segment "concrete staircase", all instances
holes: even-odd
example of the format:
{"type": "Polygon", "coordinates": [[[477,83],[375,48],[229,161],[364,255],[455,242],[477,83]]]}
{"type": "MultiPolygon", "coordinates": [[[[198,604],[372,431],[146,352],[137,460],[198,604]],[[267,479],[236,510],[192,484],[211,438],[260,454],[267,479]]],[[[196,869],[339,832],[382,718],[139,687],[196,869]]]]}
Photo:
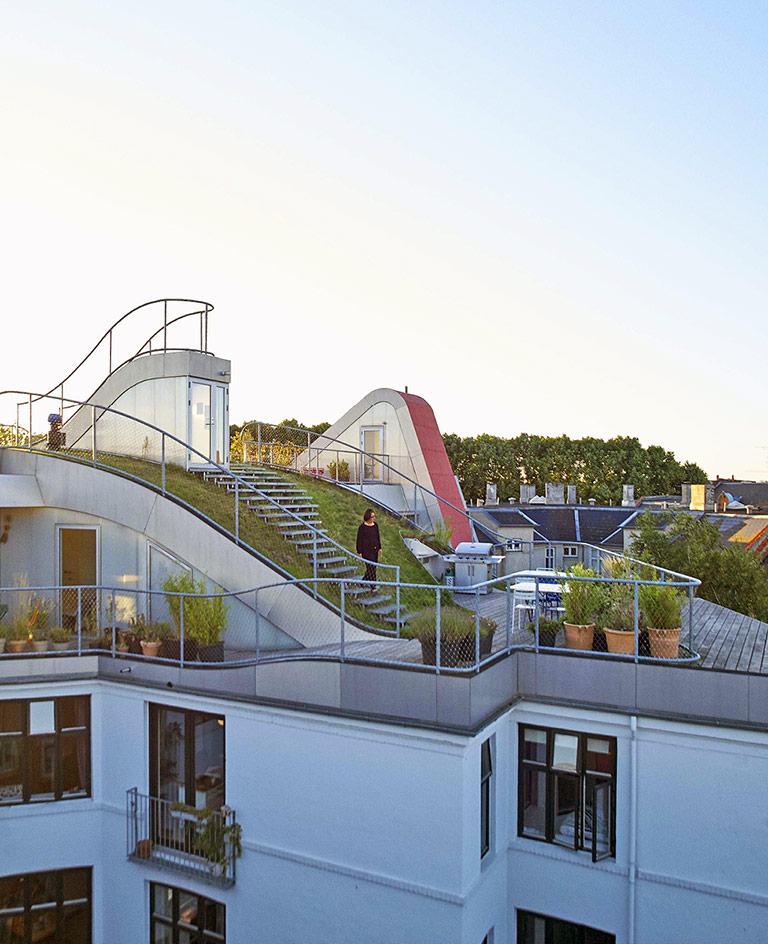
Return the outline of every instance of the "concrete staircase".
{"type": "MultiPolygon", "coordinates": [[[[364,572],[362,563],[348,551],[328,539],[327,532],[317,511],[317,505],[299,483],[281,475],[272,468],[253,464],[232,464],[232,475],[216,471],[202,471],[203,478],[230,492],[237,492],[240,505],[278,530],[281,535],[307,557],[319,577],[334,578],[338,580],[360,578],[364,572]],[[236,486],[234,475],[251,487],[236,486]]],[[[414,614],[406,612],[402,603],[399,607],[392,593],[373,593],[364,584],[345,587],[345,595],[388,624],[402,626],[414,614]]]]}

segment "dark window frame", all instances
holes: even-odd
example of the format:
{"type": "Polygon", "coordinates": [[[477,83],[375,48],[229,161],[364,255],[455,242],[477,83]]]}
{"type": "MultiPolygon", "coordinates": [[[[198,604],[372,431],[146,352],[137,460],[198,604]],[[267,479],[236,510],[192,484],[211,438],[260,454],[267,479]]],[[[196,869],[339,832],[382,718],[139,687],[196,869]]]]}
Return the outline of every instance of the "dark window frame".
{"type": "Polygon", "coordinates": [[[184,715],[184,762],[185,766],[184,785],[185,803],[190,806],[195,806],[195,741],[194,737],[195,727],[195,718],[215,719],[223,721],[222,783],[223,787],[224,801],[222,805],[226,804],[226,717],[218,714],[158,703],[149,703],[149,794],[153,797],[159,797],[160,782],[158,764],[159,732],[160,711],[167,710],[177,712],[184,715]]]}
{"type": "Polygon", "coordinates": [[[523,910],[516,908],[516,944],[532,944],[533,939],[526,936],[526,924],[529,919],[539,919],[545,921],[545,944],[555,944],[555,938],[556,924],[564,925],[575,933],[574,944],[616,944],[616,937],[611,933],[562,919],[523,910]]]}
{"type": "Polygon", "coordinates": [[[192,927],[196,932],[198,944],[226,944],[226,905],[209,897],[185,889],[159,882],[151,882],[149,887],[150,903],[149,911],[150,931],[149,941],[154,943],[156,927],[171,928],[172,944],[179,944],[179,935],[182,928],[179,911],[180,894],[188,894],[198,899],[197,914],[205,913],[203,902],[207,902],[223,909],[224,934],[184,924],[184,928],[192,927]],[[170,919],[165,916],[156,914],[154,910],[155,892],[156,887],[168,889],[172,892],[172,915],[170,919]]]}
{"type": "Polygon", "coordinates": [[[14,703],[22,705],[22,731],[18,733],[0,733],[0,741],[14,737],[21,738],[21,761],[22,795],[20,799],[0,799],[0,807],[88,799],[92,794],[91,695],[72,695],[70,696],[54,696],[25,699],[2,699],[3,704],[14,703]],[[51,736],[54,740],[53,775],[53,797],[32,797],[31,788],[31,738],[51,736]],[[81,733],[86,741],[86,754],[85,791],[76,793],[63,793],[62,742],[73,733],[81,733]],[[54,731],[48,735],[38,735],[30,734],[30,704],[45,702],[54,702],[54,731]],[[85,724],[67,728],[61,724],[62,703],[73,698],[80,699],[86,703],[85,724]]]}
{"type": "MultiPolygon", "coordinates": [[[[55,876],[56,888],[56,901],[54,905],[56,912],[57,941],[63,939],[64,896],[63,892],[64,876],[77,871],[87,873],[86,896],[88,911],[88,934],[81,944],[91,944],[93,935],[92,923],[93,925],[92,866],[67,869],[48,870],[39,872],[19,873],[15,875],[2,876],[3,879],[24,879],[24,900],[21,908],[0,912],[0,916],[12,913],[15,919],[24,921],[23,936],[19,939],[27,942],[32,940],[31,916],[41,914],[38,910],[32,911],[31,892],[33,882],[47,880],[50,876],[55,876]]],[[[65,900],[70,903],[83,902],[82,898],[65,900]]]]}
{"type": "Polygon", "coordinates": [[[591,851],[592,861],[596,862],[606,858],[616,858],[616,790],[617,738],[600,734],[559,728],[551,728],[533,724],[518,723],[518,836],[531,840],[566,847],[555,839],[555,807],[556,787],[560,782],[577,781],[574,820],[574,851],[591,851]],[[526,832],[524,827],[526,771],[536,771],[545,775],[545,835],[541,836],[526,832]],[[590,849],[583,824],[582,802],[588,790],[591,795],[592,809],[596,809],[597,793],[599,789],[608,789],[609,817],[609,838],[607,851],[600,853],[598,849],[598,839],[596,830],[592,830],[592,840],[590,849]],[[578,738],[576,771],[555,767],[553,755],[556,735],[572,736],[578,738]],[[587,739],[605,740],[610,744],[611,772],[590,772],[587,767],[587,739]],[[524,757],[526,730],[543,732],[546,736],[546,757],[544,762],[532,761],[524,757]]]}
{"type": "Polygon", "coordinates": [[[489,738],[481,744],[480,783],[480,827],[481,849],[481,860],[490,851],[491,843],[491,782],[493,774],[492,738],[489,738]]]}

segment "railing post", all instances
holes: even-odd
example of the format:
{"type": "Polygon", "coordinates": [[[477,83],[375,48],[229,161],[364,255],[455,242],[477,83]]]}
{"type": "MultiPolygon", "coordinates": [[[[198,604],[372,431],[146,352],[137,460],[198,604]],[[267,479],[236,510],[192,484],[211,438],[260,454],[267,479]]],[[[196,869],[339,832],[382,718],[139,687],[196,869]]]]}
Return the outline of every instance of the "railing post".
{"type": "Polygon", "coordinates": [[[17,403],[16,408],[16,413],[15,436],[15,446],[19,447],[19,424],[20,426],[19,419],[19,403],[17,403]]]}
{"type": "Polygon", "coordinates": [[[208,320],[209,311],[209,307],[206,303],[205,310],[205,353],[209,352],[208,351],[208,326],[209,318],[208,320]]]}
{"type": "Polygon", "coordinates": [[[112,330],[110,327],[109,334],[109,374],[113,373],[112,372],[112,330]]]}
{"type": "Polygon", "coordinates": [[[689,643],[688,647],[690,656],[693,654],[693,626],[694,588],[692,584],[689,584],[688,590],[689,600],[689,611],[688,615],[689,629],[689,643]]]}
{"type": "Polygon", "coordinates": [[[479,588],[476,588],[475,595],[475,630],[476,668],[479,668],[480,658],[480,625],[479,602],[479,588]]]}
{"type": "Polygon", "coordinates": [[[112,657],[116,658],[116,617],[115,594],[115,589],[113,588],[111,592],[111,623],[112,645],[112,657]]]}
{"type": "Polygon", "coordinates": [[[313,527],[313,593],[314,599],[317,599],[317,583],[318,569],[317,546],[317,529],[313,527]]]}
{"type": "Polygon", "coordinates": [[[200,315],[200,351],[202,352],[204,348],[204,340],[203,317],[203,313],[201,310],[200,315]]]}
{"type": "Polygon", "coordinates": [[[512,611],[511,580],[507,580],[506,610],[506,649],[509,650],[511,639],[511,621],[512,611]]]}
{"type": "Polygon", "coordinates": [[[166,469],[165,446],[165,434],[164,431],[161,435],[161,471],[162,493],[165,497],[166,491],[166,469]]]}
{"type": "Polygon", "coordinates": [[[239,543],[239,483],[237,479],[235,481],[235,534],[236,542],[239,543]]]}
{"type": "Polygon", "coordinates": [[[436,640],[435,644],[436,658],[436,674],[440,674],[441,668],[441,595],[439,587],[436,591],[436,603],[435,607],[436,611],[436,640]]]}
{"type": "Polygon", "coordinates": [[[260,626],[259,603],[259,591],[258,588],[254,590],[254,603],[255,625],[255,642],[256,662],[258,665],[260,653],[260,626]]]}
{"type": "Polygon", "coordinates": [[[340,642],[340,657],[342,664],[345,660],[345,584],[342,579],[341,584],[340,614],[341,623],[340,628],[341,635],[340,642]]]}
{"type": "Polygon", "coordinates": [[[640,631],[639,624],[639,601],[638,584],[635,580],[634,585],[634,631],[635,635],[634,646],[634,660],[637,664],[639,660],[639,635],[640,631]]]}
{"type": "Polygon", "coordinates": [[[261,455],[262,444],[261,439],[262,439],[261,428],[261,424],[260,421],[257,425],[257,451],[258,457],[257,462],[261,463],[262,460],[261,455]]]}
{"type": "Polygon", "coordinates": [[[400,591],[400,565],[397,565],[396,570],[396,637],[400,639],[400,630],[401,626],[400,621],[401,617],[400,610],[400,604],[401,600],[400,591]]]}
{"type": "Polygon", "coordinates": [[[167,298],[164,303],[164,315],[163,338],[163,349],[164,353],[167,352],[167,298]]]}
{"type": "Polygon", "coordinates": [[[184,609],[185,597],[182,593],[179,597],[180,611],[180,666],[184,667],[185,651],[185,640],[184,617],[184,609]]]}
{"type": "Polygon", "coordinates": [[[534,576],[535,586],[535,601],[534,599],[535,607],[534,617],[535,625],[535,650],[538,654],[540,645],[539,636],[539,599],[540,593],[539,580],[538,576],[534,576]]]}
{"type": "Polygon", "coordinates": [[[96,466],[97,454],[96,431],[96,408],[92,404],[91,408],[92,430],[92,464],[96,466]]]}
{"type": "Polygon", "coordinates": [[[77,625],[78,647],[78,655],[81,655],[82,637],[82,590],[81,586],[78,586],[77,591],[77,625]]]}
{"type": "Polygon", "coordinates": [[[32,400],[32,396],[30,393],[29,398],[29,413],[28,448],[31,453],[32,450],[32,431],[33,415],[32,400]]]}

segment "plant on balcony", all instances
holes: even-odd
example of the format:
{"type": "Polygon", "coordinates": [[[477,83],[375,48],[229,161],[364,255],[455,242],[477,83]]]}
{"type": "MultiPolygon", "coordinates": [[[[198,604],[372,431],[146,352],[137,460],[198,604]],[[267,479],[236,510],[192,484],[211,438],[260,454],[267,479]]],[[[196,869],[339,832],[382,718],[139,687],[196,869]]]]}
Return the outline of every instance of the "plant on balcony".
{"type": "Polygon", "coordinates": [[[349,482],[350,480],[350,470],[348,462],[342,459],[338,464],[338,475],[337,472],[337,463],[334,461],[330,462],[328,466],[328,473],[331,479],[336,481],[349,482]]]}
{"type": "Polygon", "coordinates": [[[148,657],[157,657],[162,642],[172,633],[170,625],[166,623],[147,621],[143,613],[131,618],[129,622],[135,635],[139,637],[142,653],[148,657]]]}
{"type": "Polygon", "coordinates": [[[230,608],[222,596],[212,596],[208,590],[204,580],[195,581],[191,574],[186,571],[168,575],[163,584],[171,616],[178,634],[181,628],[181,608],[183,599],[183,615],[186,651],[187,639],[198,645],[198,655],[201,661],[223,661],[223,645],[221,638],[227,626],[227,614],[230,608]],[[174,594],[187,594],[183,598],[174,594]]]}
{"type": "Polygon", "coordinates": [[[639,586],[638,594],[641,610],[648,629],[651,655],[655,658],[670,659],[678,656],[682,617],[681,612],[681,593],[672,584],[648,584],[639,586]]]}
{"type": "Polygon", "coordinates": [[[632,585],[619,583],[605,585],[604,589],[603,630],[605,634],[608,651],[614,653],[629,654],[634,653],[635,645],[635,618],[634,595],[632,585]]]}
{"type": "MultiPolygon", "coordinates": [[[[545,617],[539,617],[539,643],[541,646],[554,648],[556,645],[556,638],[562,626],[561,620],[545,617]]],[[[535,638],[536,626],[536,622],[531,622],[527,624],[526,628],[535,638]]]]}
{"type": "MultiPolygon", "coordinates": [[[[476,648],[475,615],[469,611],[453,606],[445,606],[441,608],[440,625],[441,666],[455,666],[462,662],[474,662],[476,657],[476,648]]],[[[422,660],[424,664],[436,665],[437,635],[437,616],[435,607],[429,607],[418,612],[402,631],[402,635],[419,639],[422,649],[422,660]]],[[[481,659],[491,654],[493,636],[498,624],[488,617],[481,617],[479,621],[479,654],[481,659]]]]}
{"type": "Polygon", "coordinates": [[[25,617],[17,617],[8,629],[7,640],[8,651],[16,653],[26,651],[30,638],[28,622],[25,617]]]}
{"type": "Polygon", "coordinates": [[[191,849],[192,853],[206,859],[213,874],[221,875],[225,873],[227,860],[239,858],[242,854],[242,828],[240,824],[227,822],[231,809],[225,805],[219,812],[208,808],[198,808],[176,801],[171,806],[171,810],[182,814],[194,822],[194,831],[191,837],[191,849]]]}
{"type": "Polygon", "coordinates": [[[70,648],[72,632],[71,630],[60,626],[55,626],[49,632],[49,636],[52,646],[55,651],[64,651],[70,648]]]}
{"type": "Polygon", "coordinates": [[[0,625],[0,653],[4,652],[6,643],[6,637],[8,632],[8,628],[4,626],[0,625]]]}
{"type": "Polygon", "coordinates": [[[596,572],[580,564],[576,564],[566,572],[572,578],[587,578],[568,581],[568,592],[563,594],[565,641],[566,647],[572,649],[591,650],[595,625],[595,615],[599,608],[601,599],[601,587],[595,580],[598,576],[596,572]]]}

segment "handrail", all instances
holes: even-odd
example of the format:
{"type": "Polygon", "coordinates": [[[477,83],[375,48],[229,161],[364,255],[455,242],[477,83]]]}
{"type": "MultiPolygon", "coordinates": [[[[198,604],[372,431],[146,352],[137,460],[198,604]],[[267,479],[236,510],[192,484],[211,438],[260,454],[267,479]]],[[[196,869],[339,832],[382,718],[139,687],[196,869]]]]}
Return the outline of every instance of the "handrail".
{"type": "MultiPolygon", "coordinates": [[[[313,431],[281,424],[272,424],[261,421],[252,421],[244,425],[243,430],[253,426],[268,426],[274,429],[283,429],[310,435],[316,439],[324,438],[330,442],[338,443],[344,446],[345,450],[369,459],[395,473],[397,477],[401,478],[435,500],[457,512],[469,523],[472,535],[474,535],[476,522],[468,513],[401,471],[396,469],[386,460],[378,457],[383,454],[369,453],[335,437],[329,436],[327,432],[319,433],[313,431]]],[[[498,543],[505,544],[508,539],[488,528],[483,525],[484,531],[499,538],[498,543]]],[[[302,447],[302,451],[310,451],[315,440],[306,447],[302,447]]],[[[316,447],[318,452],[335,451],[327,448],[316,447]]],[[[361,460],[361,474],[360,491],[362,492],[363,481],[361,460]]],[[[249,443],[256,443],[256,440],[243,440],[249,443]]],[[[333,478],[327,480],[333,482],[333,478]]]]}
{"type": "Polygon", "coordinates": [[[203,353],[208,353],[208,314],[215,308],[212,304],[201,300],[174,298],[161,298],[140,304],[118,318],[74,368],[61,381],[57,383],[46,393],[37,395],[38,400],[53,395],[58,389],[61,395],[57,397],[62,403],[68,399],[64,397],[64,384],[71,379],[99,348],[105,340],[109,340],[109,369],[104,381],[116,370],[142,354],[143,350],[160,332],[164,332],[164,341],[163,350],[167,350],[167,330],[173,324],[181,320],[199,315],[201,320],[200,329],[201,338],[199,350],[203,353]],[[163,304],[163,325],[151,334],[149,339],[142,344],[136,354],[128,358],[117,367],[113,368],[113,335],[116,328],[130,316],[143,309],[161,303],[163,304]],[[168,303],[179,304],[189,304],[203,307],[190,312],[186,312],[168,321],[168,303]]]}
{"type": "MultiPolygon", "coordinates": [[[[365,565],[371,562],[339,543],[245,479],[197,450],[189,443],[151,423],[111,407],[66,398],[64,402],[79,408],[90,407],[92,412],[91,431],[104,414],[119,416],[160,435],[162,450],[161,466],[163,486],[161,491],[165,497],[166,440],[176,443],[187,453],[196,455],[208,466],[231,479],[236,485],[235,501],[237,510],[235,517],[235,532],[229,532],[178,496],[172,495],[174,500],[193,511],[232,537],[236,544],[245,547],[263,557],[259,552],[241,539],[239,533],[239,499],[251,494],[287,515],[295,522],[311,533],[316,542],[322,541],[330,544],[349,558],[365,565]]],[[[81,459],[45,449],[35,449],[32,434],[29,438],[29,445],[0,448],[17,448],[23,451],[40,452],[46,455],[53,455],[112,471],[147,484],[154,484],[97,460],[95,438],[92,433],[94,445],[92,459],[81,459]]],[[[0,395],[23,395],[27,397],[31,414],[32,404],[50,395],[17,390],[0,391],[0,395]]],[[[400,565],[377,562],[376,567],[394,572],[399,583],[400,565]]],[[[314,554],[314,577],[317,581],[318,557],[314,554]]]]}

